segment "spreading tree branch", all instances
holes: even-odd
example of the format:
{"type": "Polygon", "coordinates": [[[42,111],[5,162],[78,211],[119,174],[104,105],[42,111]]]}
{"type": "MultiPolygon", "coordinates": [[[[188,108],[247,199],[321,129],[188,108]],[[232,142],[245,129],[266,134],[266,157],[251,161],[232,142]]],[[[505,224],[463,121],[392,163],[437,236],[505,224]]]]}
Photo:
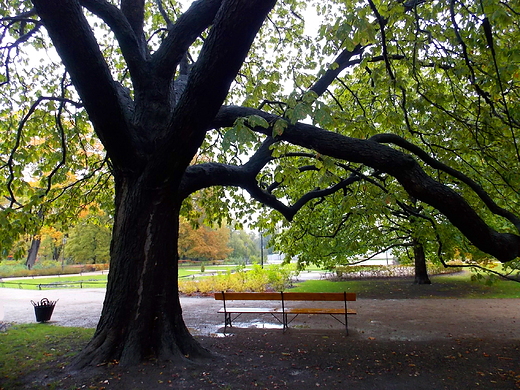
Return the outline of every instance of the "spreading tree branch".
{"type": "Polygon", "coordinates": [[[333,68],[331,67],[319,78],[309,90],[315,92],[319,97],[323,94],[338,75],[345,69],[349,66],[353,64],[352,59],[353,57],[358,56],[362,54],[365,47],[358,44],[354,49],[350,51],[346,49],[341,53],[338,56],[333,62],[338,66],[333,68]]]}
{"type": "Polygon", "coordinates": [[[144,43],[145,42],[143,29],[144,25],[145,4],[145,0],[121,0],[121,10],[131,27],[140,42],[144,43]]]}
{"type": "Polygon", "coordinates": [[[167,80],[171,80],[175,71],[176,67],[180,62],[190,46],[198,36],[212,24],[223,0],[198,0],[193,3],[187,11],[182,14],[169,30],[168,34],[157,51],[153,54],[152,59],[156,74],[160,79],[167,80]]]}
{"type": "MultiPolygon", "coordinates": [[[[187,166],[205,137],[206,131],[227,96],[230,87],[245,59],[253,41],[267,15],[275,4],[275,0],[260,0],[248,1],[228,0],[223,3],[216,16],[215,21],[202,48],[198,59],[190,73],[184,91],[175,107],[172,117],[172,123],[164,134],[164,138],[158,140],[160,144],[160,148],[157,153],[168,158],[167,166],[173,168],[187,166]],[[179,139],[183,139],[183,146],[179,147],[179,139]]],[[[151,166],[151,170],[155,171],[164,168],[160,162],[158,166],[151,166]]]]}
{"type": "Polygon", "coordinates": [[[81,0],[81,4],[91,12],[100,18],[110,27],[118,42],[131,75],[136,83],[145,77],[145,73],[146,47],[142,30],[142,16],[142,12],[136,12],[134,17],[128,18],[128,14],[133,15],[132,9],[136,7],[139,8],[139,5],[132,5],[130,1],[122,1],[122,10],[104,0],[81,0]]]}
{"type": "Polygon", "coordinates": [[[433,168],[440,170],[459,180],[469,186],[486,205],[490,211],[509,220],[516,228],[520,233],[520,218],[511,212],[497,205],[493,200],[480,185],[459,171],[448,166],[433,158],[417,146],[394,134],[379,134],[371,137],[371,140],[381,143],[391,143],[401,147],[417,156],[423,161],[433,168]]]}
{"type": "MultiPolygon", "coordinates": [[[[485,222],[459,193],[431,178],[411,156],[375,141],[352,138],[337,133],[329,132],[308,124],[297,123],[288,126],[278,138],[293,144],[314,150],[319,153],[335,158],[366,165],[381,172],[385,172],[396,178],[409,195],[428,204],[437,209],[447,217],[453,225],[459,229],[476,247],[494,256],[501,261],[508,261],[520,256],[520,236],[508,233],[500,233],[488,226],[485,222]]],[[[221,127],[232,126],[236,118],[255,114],[261,116],[270,123],[274,123],[281,118],[254,109],[230,106],[226,106],[221,109],[214,122],[214,126],[221,127]]],[[[257,128],[254,130],[268,135],[271,129],[257,128]]]]}
{"type": "Polygon", "coordinates": [[[33,0],[34,5],[54,45],[70,75],[76,89],[83,101],[98,136],[104,145],[114,165],[130,169],[137,169],[141,163],[141,145],[136,134],[128,122],[129,116],[127,102],[122,99],[120,87],[114,82],[109,68],[100,50],[93,32],[90,27],[80,4],[73,0],[64,0],[59,2],[43,0],[33,0]]]}

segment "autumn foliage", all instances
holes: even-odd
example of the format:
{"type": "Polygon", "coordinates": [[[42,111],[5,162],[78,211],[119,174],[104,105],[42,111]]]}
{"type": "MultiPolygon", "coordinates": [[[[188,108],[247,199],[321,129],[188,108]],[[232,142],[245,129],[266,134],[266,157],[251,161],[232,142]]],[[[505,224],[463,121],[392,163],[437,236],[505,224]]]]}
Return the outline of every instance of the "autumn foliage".
{"type": "Polygon", "coordinates": [[[194,227],[184,220],[180,222],[179,235],[179,256],[181,260],[186,259],[208,261],[217,260],[226,258],[232,252],[232,248],[228,247],[229,237],[229,230],[226,226],[215,229],[205,226],[194,227]]]}

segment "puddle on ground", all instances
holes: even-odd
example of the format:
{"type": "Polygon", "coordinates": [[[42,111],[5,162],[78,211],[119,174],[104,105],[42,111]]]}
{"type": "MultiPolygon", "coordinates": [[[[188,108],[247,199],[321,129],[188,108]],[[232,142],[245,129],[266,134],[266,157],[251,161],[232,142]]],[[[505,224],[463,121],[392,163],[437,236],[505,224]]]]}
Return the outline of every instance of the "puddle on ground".
{"type": "MultiPolygon", "coordinates": [[[[242,322],[234,321],[232,327],[226,328],[231,332],[235,328],[246,329],[250,328],[265,329],[283,329],[283,325],[281,324],[258,322],[242,322]]],[[[193,335],[208,335],[211,337],[219,338],[222,337],[229,337],[233,335],[232,333],[226,333],[217,331],[225,329],[224,324],[221,324],[215,327],[211,326],[212,330],[206,329],[205,331],[199,328],[188,327],[189,332],[193,335]]]]}
{"type": "MultiPolygon", "coordinates": [[[[283,329],[283,324],[278,324],[258,322],[234,322],[232,327],[227,328],[232,332],[233,328],[238,328],[242,329],[246,328],[271,329],[283,329]]],[[[208,335],[211,337],[219,338],[228,337],[234,336],[234,333],[213,332],[208,335]]],[[[223,330],[224,325],[218,328],[223,330]]]]}
{"type": "Polygon", "coordinates": [[[225,333],[215,332],[217,333],[212,333],[209,335],[210,337],[219,338],[230,337],[235,336],[234,334],[230,333],[225,333]]]}
{"type": "Polygon", "coordinates": [[[252,328],[273,329],[283,329],[283,325],[281,324],[270,323],[258,322],[233,322],[233,326],[231,328],[252,328]]]}

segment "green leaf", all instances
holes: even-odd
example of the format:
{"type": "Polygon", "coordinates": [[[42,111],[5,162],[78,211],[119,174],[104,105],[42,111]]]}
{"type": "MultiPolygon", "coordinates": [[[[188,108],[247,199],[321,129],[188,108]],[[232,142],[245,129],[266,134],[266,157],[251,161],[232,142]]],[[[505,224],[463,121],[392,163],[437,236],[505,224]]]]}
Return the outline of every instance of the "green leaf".
{"type": "Polygon", "coordinates": [[[231,144],[237,141],[237,132],[236,128],[232,128],[228,130],[224,133],[224,134],[222,142],[222,149],[225,151],[229,150],[231,144]]]}
{"type": "Polygon", "coordinates": [[[290,115],[288,115],[290,119],[293,124],[308,117],[312,112],[312,107],[308,104],[304,102],[297,103],[290,115]]]}
{"type": "Polygon", "coordinates": [[[247,121],[250,126],[252,127],[256,127],[258,126],[263,128],[267,128],[269,127],[269,123],[265,119],[258,115],[252,115],[248,117],[247,116],[247,121]]]}
{"type": "Polygon", "coordinates": [[[314,116],[314,122],[324,127],[334,124],[334,119],[331,114],[331,111],[329,107],[321,103],[315,111],[314,116]]]}
{"type": "Polygon", "coordinates": [[[273,131],[272,133],[273,137],[279,136],[283,134],[284,130],[288,127],[288,123],[286,120],[282,119],[277,119],[279,120],[276,120],[273,126],[273,131]]]}
{"type": "Polygon", "coordinates": [[[307,104],[312,104],[316,100],[318,96],[316,92],[312,91],[309,91],[305,93],[302,98],[302,101],[307,104]]]}

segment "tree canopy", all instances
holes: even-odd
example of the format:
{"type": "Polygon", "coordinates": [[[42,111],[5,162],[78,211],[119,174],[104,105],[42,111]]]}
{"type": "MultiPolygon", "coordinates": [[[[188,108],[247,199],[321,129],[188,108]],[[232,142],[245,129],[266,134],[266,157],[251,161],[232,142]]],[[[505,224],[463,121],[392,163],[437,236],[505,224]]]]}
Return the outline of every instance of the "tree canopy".
{"type": "MultiPolygon", "coordinates": [[[[102,316],[93,340],[76,361],[78,367],[115,359],[129,365],[150,356],[181,360],[206,354],[185,328],[177,292],[178,233],[180,212],[193,218],[200,214],[189,199],[195,193],[206,218],[219,221],[232,209],[241,210],[234,216],[252,220],[254,210],[260,211],[260,225],[298,220],[305,227],[323,203],[331,200],[332,207],[323,208],[344,226],[355,213],[372,225],[393,210],[404,209],[413,214],[408,202],[417,204],[429,230],[440,252],[455,245],[441,245],[449,237],[507,263],[520,255],[520,218],[516,215],[519,185],[518,106],[519,51],[517,45],[520,4],[516,1],[352,1],[198,0],[184,6],[179,2],[132,0],[31,0],[5,3],[1,10],[2,72],[0,76],[2,128],[2,238],[6,246],[17,232],[39,229],[43,220],[75,218],[78,208],[97,199],[97,206],[113,210],[114,224],[111,248],[111,269],[102,316]],[[38,178],[38,185],[30,185],[30,178],[38,178]]],[[[334,231],[333,225],[319,228],[334,231]]]]}
{"type": "MultiPolygon", "coordinates": [[[[386,44],[367,61],[365,66],[352,66],[352,71],[338,78],[334,96],[329,97],[330,105],[347,117],[349,134],[395,145],[414,154],[427,164],[423,168],[438,181],[456,189],[477,206],[490,225],[502,230],[508,223],[501,217],[506,217],[512,223],[507,230],[515,233],[517,225],[512,214],[518,201],[518,184],[514,178],[518,170],[517,135],[517,122],[514,118],[518,80],[518,60],[516,47],[507,43],[516,29],[509,26],[517,16],[512,3],[503,8],[489,3],[473,4],[479,11],[452,1],[449,6],[435,2],[407,3],[410,7],[405,18],[394,19],[379,7],[379,14],[385,20],[382,26],[375,3],[367,3],[377,19],[381,33],[386,32],[386,44]],[[392,134],[381,134],[382,129],[391,129],[392,134]],[[422,14],[427,8],[431,15],[422,14]],[[489,202],[492,197],[497,203],[489,202]]],[[[489,260],[490,256],[468,242],[444,215],[399,188],[395,180],[377,170],[370,172],[357,172],[358,180],[348,185],[348,197],[340,193],[306,205],[307,212],[300,213],[278,241],[278,245],[292,255],[303,253],[302,260],[332,264],[391,248],[398,253],[413,247],[413,241],[420,241],[431,257],[443,262],[453,259],[489,260]]],[[[320,169],[327,172],[330,178],[341,175],[341,168],[329,162],[330,167],[320,169]]],[[[368,46],[364,51],[373,50],[376,46],[368,46]]],[[[511,262],[512,268],[519,265],[511,262]]]]}
{"type": "Polygon", "coordinates": [[[232,249],[229,257],[239,262],[245,262],[259,259],[261,253],[260,250],[260,243],[252,237],[252,234],[247,232],[243,230],[230,230],[229,245],[232,249]]]}

